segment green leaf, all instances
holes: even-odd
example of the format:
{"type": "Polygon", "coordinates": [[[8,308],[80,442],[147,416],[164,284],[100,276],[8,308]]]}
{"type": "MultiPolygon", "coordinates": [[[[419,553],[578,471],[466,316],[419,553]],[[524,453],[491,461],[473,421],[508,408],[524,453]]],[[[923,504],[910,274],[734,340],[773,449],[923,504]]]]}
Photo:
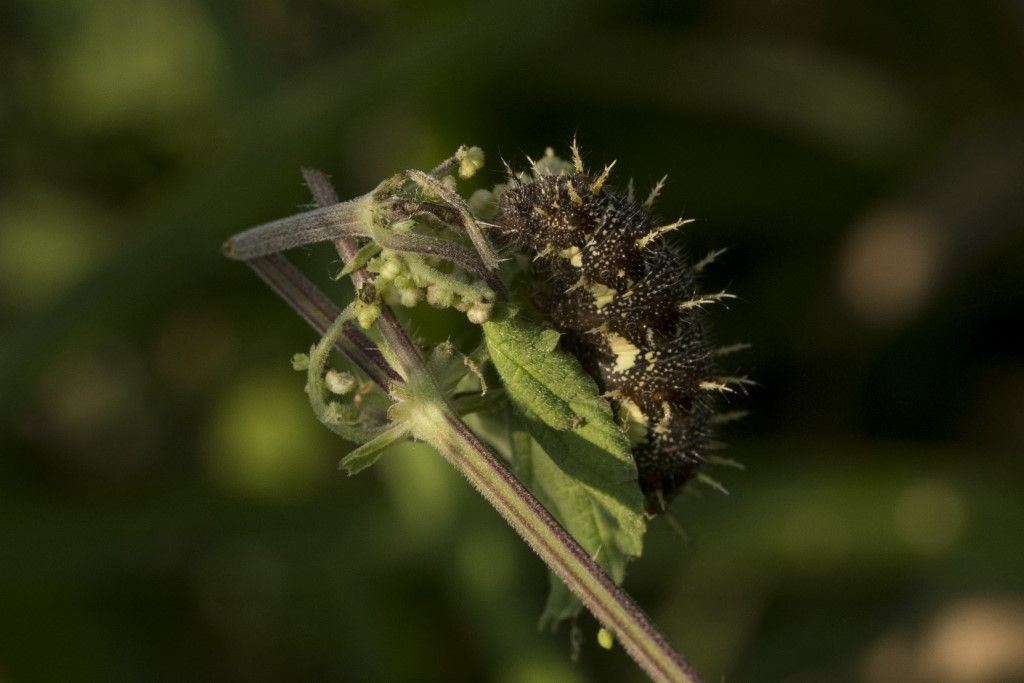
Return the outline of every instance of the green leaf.
{"type": "MultiPolygon", "coordinates": [[[[482,325],[488,350],[508,393],[519,412],[505,450],[523,483],[617,583],[622,581],[629,560],[640,555],[645,528],[644,505],[627,436],[617,424],[609,405],[599,394],[597,385],[575,358],[557,348],[558,333],[540,327],[525,319],[503,316],[482,325]]],[[[581,604],[556,577],[552,577],[552,588],[541,624],[554,624],[577,613],[581,604]]]]}
{"type": "Polygon", "coordinates": [[[527,419],[524,426],[566,474],[632,508],[642,510],[642,497],[637,482],[637,473],[628,438],[614,418],[609,404],[600,396],[596,383],[582,368],[577,358],[556,348],[559,334],[520,317],[510,317],[506,313],[482,325],[487,349],[511,399],[527,419]]]}
{"type": "Polygon", "coordinates": [[[491,357],[514,401],[525,410],[531,411],[547,424],[559,430],[570,429],[581,421],[582,417],[575,414],[566,397],[558,394],[551,386],[563,376],[571,376],[573,372],[569,358],[562,359],[551,355],[558,343],[559,334],[551,329],[532,328],[516,318],[488,322],[483,325],[485,341],[491,357]]]}
{"type": "Polygon", "coordinates": [[[383,249],[375,241],[371,241],[359,248],[356,254],[334,278],[335,280],[339,280],[362,268],[383,249]]]}
{"type": "Polygon", "coordinates": [[[409,425],[405,423],[400,423],[384,430],[374,438],[349,452],[339,463],[339,467],[345,470],[348,475],[354,475],[376,463],[388,447],[409,435],[410,431],[409,425]]]}

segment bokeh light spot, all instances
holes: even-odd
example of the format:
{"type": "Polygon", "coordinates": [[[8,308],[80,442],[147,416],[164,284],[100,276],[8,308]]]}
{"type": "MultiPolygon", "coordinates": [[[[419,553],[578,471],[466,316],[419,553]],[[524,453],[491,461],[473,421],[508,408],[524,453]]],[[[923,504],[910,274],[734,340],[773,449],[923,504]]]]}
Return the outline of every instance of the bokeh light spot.
{"type": "Polygon", "coordinates": [[[404,442],[391,447],[374,468],[380,475],[396,512],[402,522],[415,532],[414,536],[421,542],[429,542],[445,532],[451,525],[459,497],[467,494],[464,486],[449,464],[445,462],[435,450],[423,443],[404,442]]]}
{"type": "Polygon", "coordinates": [[[224,312],[200,304],[179,309],[171,313],[162,321],[155,347],[155,363],[164,381],[175,391],[181,394],[197,394],[210,387],[227,365],[235,340],[230,320],[224,312]]]}
{"type": "Polygon", "coordinates": [[[516,566],[516,552],[511,544],[516,539],[508,533],[499,533],[494,529],[475,528],[461,543],[458,559],[463,580],[477,595],[495,597],[513,583],[519,570],[516,566]]]}
{"type": "Polygon", "coordinates": [[[845,247],[840,268],[841,288],[847,304],[864,323],[883,327],[896,325],[910,319],[926,305],[936,286],[943,248],[940,226],[934,218],[919,210],[893,207],[874,212],[853,228],[845,247]]]}
{"type": "Polygon", "coordinates": [[[915,550],[928,553],[941,553],[951,548],[963,531],[967,515],[967,506],[960,492],[945,481],[928,479],[913,483],[898,498],[895,506],[894,515],[896,529],[905,542],[915,550]]]}
{"type": "Polygon", "coordinates": [[[0,304],[20,312],[34,311],[49,303],[76,283],[107,251],[105,242],[96,229],[97,219],[86,204],[53,192],[37,189],[31,189],[10,197],[0,205],[0,284],[0,304]]]}
{"type": "Polygon", "coordinates": [[[919,656],[920,681],[948,681],[958,683],[981,683],[987,681],[999,681],[1024,680],[1024,608],[1018,603],[1003,603],[990,600],[972,600],[955,603],[936,616],[924,637],[919,656]]]}
{"type": "Polygon", "coordinates": [[[302,391],[301,379],[293,375],[266,371],[246,376],[231,386],[215,410],[208,439],[206,464],[211,477],[225,487],[242,493],[271,497],[292,497],[310,489],[319,476],[328,477],[335,469],[323,453],[322,427],[316,421],[302,391]]]}
{"type": "Polygon", "coordinates": [[[142,121],[165,120],[171,117],[186,115],[208,105],[216,96],[223,72],[223,45],[203,6],[191,1],[151,1],[139,3],[126,0],[109,0],[103,3],[81,2],[56,4],[53,21],[73,21],[76,29],[65,34],[54,50],[50,85],[55,106],[61,113],[61,123],[70,128],[82,128],[135,125],[142,121]]]}
{"type": "Polygon", "coordinates": [[[501,683],[582,683],[583,677],[578,668],[573,666],[568,658],[540,657],[535,656],[521,660],[512,668],[504,672],[497,680],[501,683]]]}

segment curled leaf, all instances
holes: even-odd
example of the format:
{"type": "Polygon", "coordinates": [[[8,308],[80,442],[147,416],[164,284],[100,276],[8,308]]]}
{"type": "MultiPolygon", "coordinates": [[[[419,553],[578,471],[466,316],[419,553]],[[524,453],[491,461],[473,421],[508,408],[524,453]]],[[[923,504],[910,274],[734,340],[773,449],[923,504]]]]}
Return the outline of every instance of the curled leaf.
{"type": "Polygon", "coordinates": [[[349,452],[339,463],[339,467],[345,470],[347,474],[354,475],[371,466],[381,457],[388,447],[408,436],[410,432],[409,426],[404,423],[400,423],[386,429],[372,439],[349,452]]]}

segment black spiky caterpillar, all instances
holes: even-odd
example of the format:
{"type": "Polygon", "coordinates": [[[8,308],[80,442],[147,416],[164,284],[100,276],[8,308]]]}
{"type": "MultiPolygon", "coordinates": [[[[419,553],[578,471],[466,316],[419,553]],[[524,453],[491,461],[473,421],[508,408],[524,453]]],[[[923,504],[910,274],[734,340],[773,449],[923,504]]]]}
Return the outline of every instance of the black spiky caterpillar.
{"type": "Polygon", "coordinates": [[[574,169],[512,180],[498,199],[498,230],[517,247],[533,257],[533,293],[539,307],[563,336],[563,344],[576,355],[624,416],[643,427],[643,435],[633,448],[641,487],[652,510],[663,510],[666,502],[697,473],[709,447],[715,388],[725,388],[715,377],[714,354],[706,340],[701,305],[723,295],[700,298],[691,265],[660,236],[683,223],[657,227],[646,205],[605,185],[609,168],[596,177],[585,172],[574,147],[574,169]]]}

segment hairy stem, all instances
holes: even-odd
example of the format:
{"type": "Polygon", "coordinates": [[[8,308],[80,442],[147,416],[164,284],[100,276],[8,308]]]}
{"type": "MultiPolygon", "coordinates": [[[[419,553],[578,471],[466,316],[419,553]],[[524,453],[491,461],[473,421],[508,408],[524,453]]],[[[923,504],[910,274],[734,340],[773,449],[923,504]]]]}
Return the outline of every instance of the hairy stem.
{"type": "MultiPolygon", "coordinates": [[[[389,306],[382,306],[382,312],[377,322],[381,334],[403,368],[407,373],[410,368],[422,367],[424,360],[417,346],[411,341],[389,306]]],[[[330,206],[339,202],[337,195],[327,175],[320,171],[312,169],[302,169],[303,176],[317,204],[321,206],[330,206]]],[[[359,248],[355,240],[346,236],[334,241],[337,252],[345,263],[355,258],[359,248]]],[[[358,290],[373,277],[364,269],[360,269],[350,275],[358,290]]]]}
{"type": "Polygon", "coordinates": [[[547,565],[587,607],[599,622],[615,635],[626,651],[654,681],[699,682],[699,676],[668,643],[647,616],[625,592],[616,585],[486,446],[472,432],[452,410],[446,410],[442,416],[444,437],[432,444],[484,497],[547,565]]]}

